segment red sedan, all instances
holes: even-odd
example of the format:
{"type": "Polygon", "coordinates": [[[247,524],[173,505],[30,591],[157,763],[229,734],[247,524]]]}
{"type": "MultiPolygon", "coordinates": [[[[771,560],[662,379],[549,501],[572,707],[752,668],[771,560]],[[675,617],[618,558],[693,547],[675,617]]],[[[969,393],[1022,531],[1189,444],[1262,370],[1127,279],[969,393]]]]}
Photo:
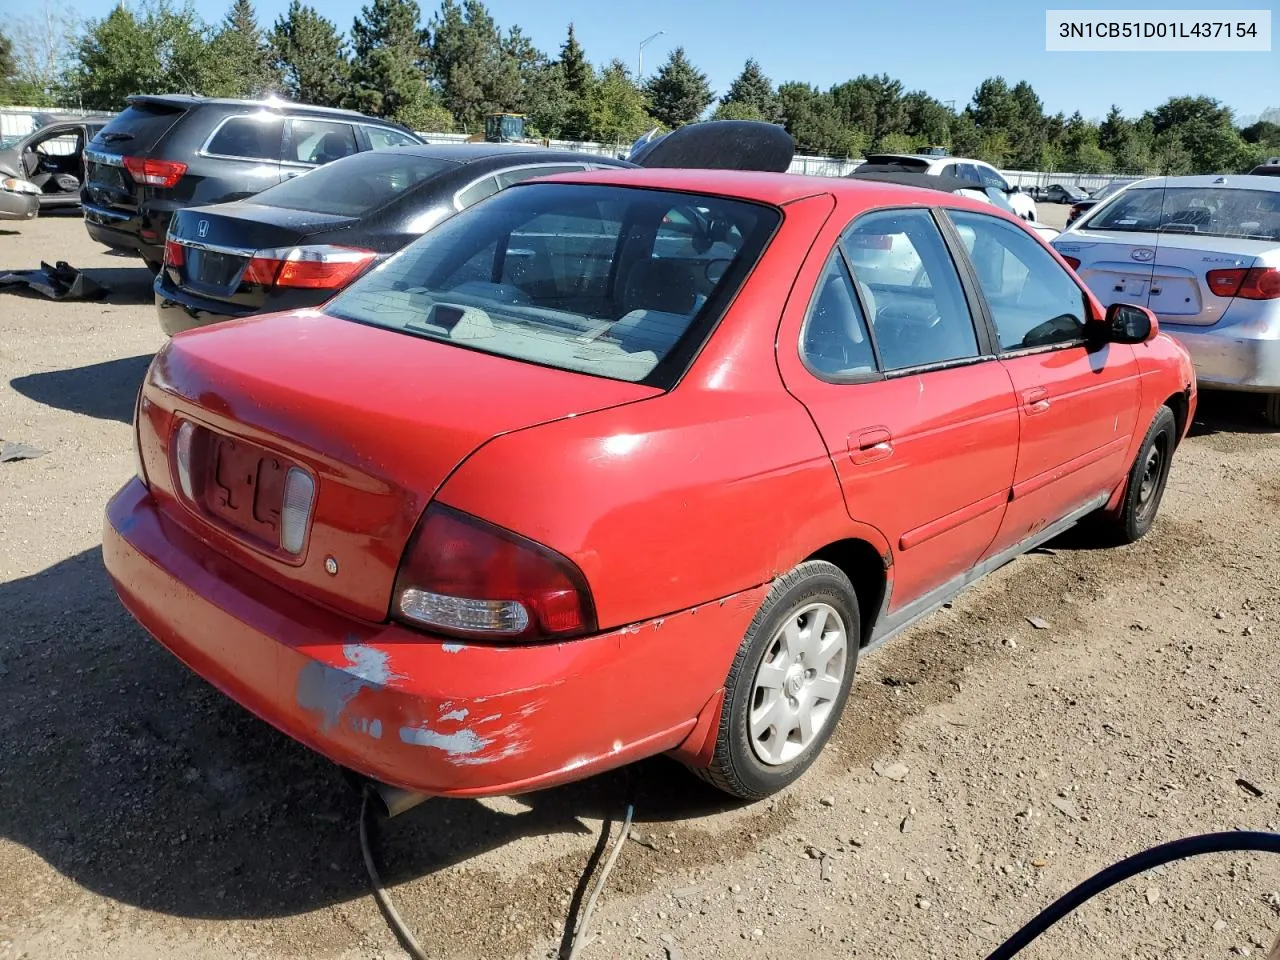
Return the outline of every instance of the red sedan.
{"type": "Polygon", "coordinates": [[[674,170],[608,170],[515,185],[444,223],[318,309],[247,318],[178,335],[157,354],[138,401],[138,474],[109,503],[104,559],[123,602],[146,629],[190,667],[260,717],[339,764],[380,782],[427,795],[468,796],[528,792],[667,751],[731,794],[754,799],[786,786],[815,760],[845,708],[860,651],[907,627],[987,572],[1087,517],[1129,542],[1152,526],[1176,448],[1195,412],[1196,387],[1189,357],[1141,306],[1102,308],[1055,253],[1015,219],[986,204],[919,188],[783,175],[674,170]]]}

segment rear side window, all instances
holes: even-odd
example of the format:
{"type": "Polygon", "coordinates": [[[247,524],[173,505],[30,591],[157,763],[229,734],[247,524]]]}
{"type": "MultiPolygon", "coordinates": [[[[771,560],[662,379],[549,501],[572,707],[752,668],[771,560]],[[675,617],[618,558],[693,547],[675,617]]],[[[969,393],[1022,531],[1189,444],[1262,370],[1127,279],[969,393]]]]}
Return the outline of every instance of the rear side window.
{"type": "Polygon", "coordinates": [[[817,295],[807,315],[802,336],[802,352],[809,366],[820,375],[834,378],[855,376],[876,372],[876,362],[862,309],[855,293],[853,280],[842,257],[837,252],[829,262],[817,289],[817,295]]]}
{"type": "Polygon", "coordinates": [[[1049,252],[1017,225],[997,218],[953,209],[949,214],[973,263],[984,295],[989,305],[1002,350],[1015,350],[1076,342],[1083,337],[1086,314],[1086,295],[1049,252]]]}
{"type": "Polygon", "coordinates": [[[566,173],[583,171],[586,167],[581,164],[573,164],[569,165],[541,165],[502,171],[497,176],[499,187],[504,189],[517,183],[534,178],[566,173]]]}
{"type": "Polygon", "coordinates": [[[283,128],[283,118],[269,114],[230,117],[220,125],[211,138],[205,149],[206,154],[222,157],[276,161],[280,159],[283,128]]]}
{"type": "Polygon", "coordinates": [[[855,220],[842,239],[871,323],[884,368],[890,371],[976,357],[979,353],[973,320],[955,268],[942,237],[928,210],[887,210],[863,215],[855,220]]]}
{"type": "Polygon", "coordinates": [[[358,147],[353,126],[347,123],[306,119],[294,119],[291,123],[291,142],[286,160],[300,163],[322,165],[358,152],[358,147]]]}
{"type": "Polygon", "coordinates": [[[151,150],[160,140],[187,112],[186,107],[143,101],[131,105],[105,125],[95,138],[94,144],[109,149],[115,148],[120,152],[127,151],[135,154],[151,150]]]}
{"type": "Polygon", "coordinates": [[[364,130],[369,139],[371,148],[375,150],[401,146],[418,145],[418,140],[400,131],[389,128],[372,126],[365,126],[364,130]]]}
{"type": "Polygon", "coordinates": [[[255,196],[254,203],[267,206],[344,216],[360,217],[391,202],[408,190],[457,165],[451,161],[399,153],[367,152],[332,165],[320,167],[267,189],[255,196]]]}
{"type": "Polygon", "coordinates": [[[777,209],[743,201],[609,185],[534,183],[507,190],[450,218],[351,286],[325,308],[335,316],[527,362],[619,380],[667,386],[676,380],[760,255],[781,218],[777,209]],[[672,210],[690,206],[707,212],[706,221],[730,225],[740,239],[728,269],[710,274],[702,263],[653,256],[658,227],[672,210]]]}

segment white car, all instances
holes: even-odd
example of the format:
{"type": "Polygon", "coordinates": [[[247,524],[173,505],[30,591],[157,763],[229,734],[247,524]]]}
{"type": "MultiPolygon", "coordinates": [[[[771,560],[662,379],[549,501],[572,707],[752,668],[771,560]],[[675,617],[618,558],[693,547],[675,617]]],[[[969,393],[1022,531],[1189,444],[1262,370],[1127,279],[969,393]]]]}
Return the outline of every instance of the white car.
{"type": "Polygon", "coordinates": [[[1106,307],[1118,301],[1146,306],[1157,314],[1161,329],[1178,339],[1190,351],[1202,387],[1266,394],[1264,409],[1269,424],[1280,428],[1280,177],[1205,175],[1146,179],[1133,184],[1086,213],[1051,243],[1106,307]]]}
{"type": "Polygon", "coordinates": [[[907,172],[946,176],[973,182],[979,185],[979,189],[990,187],[1002,191],[1007,197],[1015,213],[1024,220],[1034,221],[1038,217],[1034,199],[1012,185],[993,167],[984,161],[961,157],[902,154],[873,154],[865,158],[865,164],[859,170],[869,166],[894,166],[907,172]]]}

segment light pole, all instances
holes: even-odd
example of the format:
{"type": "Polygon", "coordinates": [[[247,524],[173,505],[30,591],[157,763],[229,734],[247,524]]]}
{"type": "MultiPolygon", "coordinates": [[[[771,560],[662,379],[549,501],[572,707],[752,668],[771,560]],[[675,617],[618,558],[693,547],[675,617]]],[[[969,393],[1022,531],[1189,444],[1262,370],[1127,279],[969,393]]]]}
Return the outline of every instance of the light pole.
{"type": "Polygon", "coordinates": [[[639,46],[638,67],[636,79],[638,83],[643,77],[643,51],[645,46],[652,41],[663,35],[665,31],[660,30],[640,42],[639,46]]]}

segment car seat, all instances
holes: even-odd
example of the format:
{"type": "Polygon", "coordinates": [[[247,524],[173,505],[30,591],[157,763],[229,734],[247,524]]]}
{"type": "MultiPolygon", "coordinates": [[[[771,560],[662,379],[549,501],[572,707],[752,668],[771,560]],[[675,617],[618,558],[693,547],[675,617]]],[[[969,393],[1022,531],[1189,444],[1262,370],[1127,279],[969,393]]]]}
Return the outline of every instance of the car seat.
{"type": "Polygon", "coordinates": [[[669,350],[686,330],[698,304],[696,280],[690,268],[676,261],[650,258],[636,263],[628,273],[621,297],[621,318],[609,329],[610,336],[628,351],[653,350],[659,357],[669,350]]]}
{"type": "Polygon", "coordinates": [[[323,165],[344,157],[351,153],[349,138],[338,132],[332,131],[323,136],[313,154],[313,162],[323,165]]]}

